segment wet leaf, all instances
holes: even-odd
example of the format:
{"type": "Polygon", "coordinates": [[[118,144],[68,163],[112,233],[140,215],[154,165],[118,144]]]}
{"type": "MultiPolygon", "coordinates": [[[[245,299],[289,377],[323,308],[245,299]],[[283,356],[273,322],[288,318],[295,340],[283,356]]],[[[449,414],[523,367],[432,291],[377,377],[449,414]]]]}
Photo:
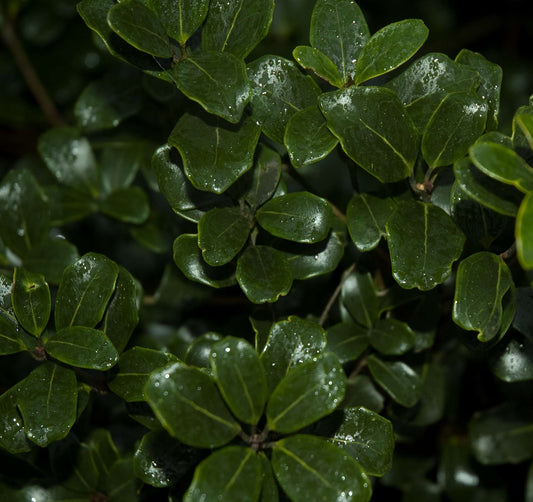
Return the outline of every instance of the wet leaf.
{"type": "Polygon", "coordinates": [[[221,341],[223,336],[215,332],[207,332],[195,338],[193,342],[188,347],[184,359],[187,364],[200,368],[204,368],[210,371],[211,376],[212,376],[210,356],[215,343],[221,341]]]}
{"type": "Polygon", "coordinates": [[[0,397],[0,425],[2,432],[0,436],[0,447],[13,454],[23,453],[30,450],[30,445],[27,440],[24,429],[24,423],[17,407],[17,401],[18,391],[16,387],[12,387],[3,393],[0,397]]]}
{"type": "Polygon", "coordinates": [[[336,354],[342,364],[356,359],[365,351],[368,346],[368,329],[354,323],[344,322],[329,327],[327,331],[328,350],[336,354]]]}
{"type": "Polygon", "coordinates": [[[402,355],[413,348],[415,341],[415,334],[408,324],[397,319],[391,318],[385,318],[377,321],[370,331],[369,336],[369,341],[373,348],[385,355],[402,355]]]}
{"type": "Polygon", "coordinates": [[[524,198],[521,204],[517,215],[515,232],[518,258],[523,268],[527,270],[533,269],[533,229],[531,223],[533,220],[533,193],[529,193],[524,198]]]}
{"type": "Polygon", "coordinates": [[[302,67],[302,68],[312,70],[317,75],[336,87],[341,88],[343,85],[339,71],[331,59],[322,52],[313,47],[305,46],[298,46],[293,50],[292,54],[294,58],[302,67]]]}
{"type": "Polygon", "coordinates": [[[520,342],[514,339],[510,339],[501,349],[492,362],[491,367],[493,373],[501,380],[505,382],[516,382],[533,380],[533,352],[530,341],[520,342]]]}

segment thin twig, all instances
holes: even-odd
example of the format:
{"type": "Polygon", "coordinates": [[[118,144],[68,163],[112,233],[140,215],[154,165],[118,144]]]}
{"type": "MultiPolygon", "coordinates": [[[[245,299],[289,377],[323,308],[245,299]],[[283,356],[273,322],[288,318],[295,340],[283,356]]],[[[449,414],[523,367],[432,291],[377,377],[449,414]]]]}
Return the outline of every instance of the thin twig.
{"type": "Polygon", "coordinates": [[[345,270],[339,283],[329,300],[320,317],[319,321],[319,325],[323,326],[325,322],[334,303],[341,292],[344,283],[350,274],[354,271],[356,267],[356,263],[353,263],[349,268],[345,270]]]}
{"type": "Polygon", "coordinates": [[[510,247],[499,255],[502,259],[506,261],[514,257],[516,253],[516,240],[510,247]]]}

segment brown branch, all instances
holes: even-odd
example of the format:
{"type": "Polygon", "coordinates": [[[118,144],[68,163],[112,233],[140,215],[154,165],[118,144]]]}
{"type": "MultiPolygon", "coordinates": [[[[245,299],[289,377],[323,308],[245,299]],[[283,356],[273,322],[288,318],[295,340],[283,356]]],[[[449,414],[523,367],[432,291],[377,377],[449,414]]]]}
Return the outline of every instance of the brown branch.
{"type": "Polygon", "coordinates": [[[319,321],[319,325],[322,327],[324,324],[335,301],[342,291],[342,287],[344,283],[350,274],[354,271],[356,267],[356,263],[353,263],[349,268],[345,270],[339,283],[329,300],[320,317],[319,321]]]}

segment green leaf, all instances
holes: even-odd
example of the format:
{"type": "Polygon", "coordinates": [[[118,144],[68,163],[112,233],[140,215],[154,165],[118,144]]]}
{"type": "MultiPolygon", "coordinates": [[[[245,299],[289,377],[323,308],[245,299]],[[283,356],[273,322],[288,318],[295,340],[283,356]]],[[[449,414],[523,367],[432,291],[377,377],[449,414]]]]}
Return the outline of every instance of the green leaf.
{"type": "Polygon", "coordinates": [[[23,257],[44,239],[49,229],[49,209],[45,195],[30,171],[23,168],[17,168],[9,171],[0,184],[0,234],[5,245],[18,255],[23,257]]]}
{"type": "Polygon", "coordinates": [[[310,39],[311,46],[322,53],[333,62],[340,76],[341,85],[347,84],[353,80],[356,63],[362,49],[367,42],[370,36],[369,30],[364,16],[357,3],[350,0],[318,0],[315,4],[311,18],[310,39]]]}
{"type": "Polygon", "coordinates": [[[531,344],[528,339],[524,342],[519,342],[514,339],[510,339],[494,358],[491,364],[491,370],[499,379],[505,382],[517,382],[533,380],[533,352],[531,344]]]}
{"type": "Polygon", "coordinates": [[[341,364],[357,359],[368,347],[368,330],[360,325],[354,323],[342,322],[329,327],[327,331],[327,342],[328,350],[336,354],[341,364]]]}
{"type": "Polygon", "coordinates": [[[202,251],[202,255],[204,259],[209,265],[216,266],[224,265],[232,260],[239,252],[245,244],[248,238],[250,231],[250,222],[246,216],[242,214],[241,209],[236,207],[230,208],[216,208],[212,209],[203,215],[198,224],[198,245],[202,251]]]}
{"type": "Polygon", "coordinates": [[[135,502],[138,498],[138,488],[134,473],[132,457],[126,457],[118,460],[112,467],[109,474],[104,481],[102,488],[105,493],[110,494],[110,502],[135,502]]]}
{"type": "Polygon", "coordinates": [[[528,193],[524,198],[521,204],[517,215],[515,233],[518,258],[522,267],[527,270],[533,269],[533,230],[531,223],[533,220],[533,193],[528,193]]]}
{"type": "Polygon", "coordinates": [[[272,466],[277,479],[284,491],[295,502],[308,502],[311,493],[314,500],[332,501],[336,500],[366,502],[370,500],[372,493],[371,483],[360,465],[350,456],[334,445],[321,438],[307,435],[296,435],[285,438],[274,443],[272,451],[272,466]]]}
{"type": "Polygon", "coordinates": [[[410,59],[420,48],[427,38],[429,31],[423,22],[417,19],[407,19],[386,26],[374,34],[362,48],[355,69],[355,84],[357,85],[370,79],[391,71],[410,59]]]}
{"type": "Polygon", "coordinates": [[[290,266],[282,253],[268,246],[258,245],[249,247],[242,253],[237,262],[236,277],[241,288],[251,302],[255,303],[276,302],[280,296],[285,296],[290,290],[293,280],[292,272],[290,266]]]}
{"type": "Polygon", "coordinates": [[[238,126],[233,126],[215,119],[206,119],[207,121],[186,113],[180,119],[171,133],[169,140],[169,145],[177,147],[182,157],[186,176],[197,189],[221,194],[252,166],[254,153],[260,133],[260,129],[251,119],[246,119],[238,126]]]}
{"type": "Polygon", "coordinates": [[[173,252],[174,262],[181,271],[188,279],[213,287],[217,288],[230,286],[235,284],[235,270],[233,266],[229,265],[218,267],[213,267],[209,265],[203,260],[201,251],[198,245],[198,238],[196,234],[182,234],[174,241],[173,252]]]}
{"type": "Polygon", "coordinates": [[[123,0],[110,8],[107,18],[109,25],[114,32],[127,42],[139,50],[154,56],[165,58],[169,58],[173,56],[173,51],[170,45],[170,41],[160,20],[153,11],[137,0],[123,0]]]}
{"type": "Polygon", "coordinates": [[[319,99],[320,107],[326,118],[329,128],[340,141],[343,149],[351,159],[379,180],[385,183],[402,180],[411,174],[418,154],[418,136],[414,125],[396,95],[389,89],[371,86],[359,87],[350,88],[322,94],[319,99]]]}
{"type": "Polygon", "coordinates": [[[2,309],[0,309],[0,355],[5,355],[17,353],[26,350],[26,347],[21,337],[21,330],[14,316],[2,309]]]}
{"type": "Polygon", "coordinates": [[[284,137],[284,143],[288,151],[293,166],[297,168],[305,166],[319,161],[326,157],[335,147],[338,142],[337,138],[332,134],[328,128],[324,117],[316,105],[313,105],[293,114],[287,124],[284,137]]]}
{"type": "Polygon", "coordinates": [[[211,50],[227,51],[239,58],[244,59],[267,34],[272,20],[274,8],[274,0],[240,0],[232,2],[221,0],[211,0],[207,19],[202,29],[202,50],[211,50]]]}
{"type": "Polygon", "coordinates": [[[212,500],[221,500],[245,502],[256,502],[259,498],[262,484],[261,465],[259,458],[255,451],[250,448],[239,446],[229,446],[213,453],[199,464],[195,470],[193,479],[183,499],[184,502],[192,502],[212,500]]]}
{"type": "Polygon", "coordinates": [[[195,338],[193,342],[188,346],[184,360],[187,364],[199,368],[205,368],[210,371],[209,375],[213,376],[211,371],[211,361],[210,357],[215,343],[221,341],[223,336],[215,332],[207,332],[195,338]]]}
{"type": "Polygon", "coordinates": [[[36,337],[39,337],[46,327],[50,316],[51,308],[51,300],[50,291],[44,277],[40,274],[32,273],[25,269],[16,267],[14,273],[12,295],[12,300],[13,308],[18,320],[24,329],[36,337]]]}
{"type": "Polygon", "coordinates": [[[305,69],[310,69],[317,75],[336,87],[341,88],[344,84],[337,68],[331,59],[327,57],[324,53],[315,48],[307,46],[298,46],[293,50],[292,54],[295,60],[305,69]]]}
{"type": "Polygon", "coordinates": [[[354,194],[348,204],[346,212],[347,224],[350,235],[358,250],[365,252],[371,250],[378,246],[381,237],[386,236],[385,225],[397,205],[392,198],[380,198],[370,194],[362,194],[354,194]]]}
{"type": "Polygon", "coordinates": [[[50,205],[50,217],[52,225],[62,225],[80,220],[98,211],[98,205],[97,200],[93,199],[91,195],[65,185],[59,185],[57,184],[44,187],[45,193],[50,205]]]}
{"type": "Polygon", "coordinates": [[[533,150],[533,107],[530,99],[530,106],[525,106],[518,108],[513,118],[513,126],[512,143],[516,149],[522,148],[525,149],[529,147],[529,149],[533,150]]]}
{"type": "Polygon", "coordinates": [[[242,339],[233,337],[225,337],[224,339],[214,344],[210,356],[213,373],[221,394],[235,417],[241,421],[249,424],[256,425],[261,417],[268,396],[265,374],[259,356],[249,343],[242,339]]]}
{"type": "Polygon", "coordinates": [[[435,110],[448,93],[464,91],[474,91],[479,87],[480,77],[477,71],[462,64],[458,64],[442,53],[428,53],[415,61],[403,72],[385,84],[389,88],[395,91],[419,131],[423,133],[426,125],[435,110]]]}
{"type": "Polygon", "coordinates": [[[184,45],[187,41],[201,25],[207,14],[208,10],[209,0],[147,0],[146,5],[153,10],[161,22],[167,34],[178,41],[180,45],[184,45]]]}
{"type": "Polygon", "coordinates": [[[475,166],[488,176],[501,182],[512,185],[522,192],[526,193],[533,190],[533,168],[520,156],[512,150],[500,144],[488,142],[478,142],[469,148],[470,157],[475,166]]]}
{"type": "Polygon", "coordinates": [[[292,241],[307,243],[315,243],[321,241],[327,237],[331,226],[333,216],[331,208],[326,200],[308,192],[294,192],[274,198],[264,204],[256,213],[257,221],[262,227],[273,235],[292,241]]]}
{"type": "Polygon", "coordinates": [[[115,462],[119,461],[119,453],[114,443],[110,432],[105,429],[95,429],[86,441],[94,457],[95,464],[100,477],[101,478],[109,474],[110,471],[115,462]]]}
{"type": "Polygon", "coordinates": [[[417,408],[417,413],[410,423],[416,426],[420,426],[425,427],[439,422],[444,416],[448,387],[447,375],[445,375],[444,368],[437,363],[424,364],[422,375],[423,383],[419,402],[417,408]]]}
{"type": "Polygon", "coordinates": [[[344,398],[346,377],[338,359],[334,354],[327,352],[318,357],[304,362],[291,369],[275,388],[270,398],[266,409],[267,425],[270,430],[286,434],[292,433],[307,426],[332,412],[344,398]]]}
{"type": "Polygon", "coordinates": [[[452,164],[466,155],[469,147],[484,132],[487,116],[487,105],[472,92],[455,92],[447,95],[440,104],[431,117],[423,134],[421,146],[423,156],[431,169],[452,164]]]}
{"type": "Polygon", "coordinates": [[[272,325],[265,346],[261,355],[261,360],[266,373],[269,392],[273,390],[292,368],[307,361],[315,359],[326,348],[326,335],[322,327],[315,322],[295,316],[291,316],[286,320],[277,322],[272,325]]]}
{"type": "Polygon", "coordinates": [[[141,224],[148,218],[150,209],[147,196],[145,191],[139,187],[135,186],[116,190],[100,202],[100,208],[103,213],[126,223],[141,224]]]}
{"type": "Polygon", "coordinates": [[[16,387],[12,387],[3,393],[0,397],[0,429],[2,432],[0,435],[0,447],[13,454],[23,453],[30,450],[30,446],[26,438],[23,421],[21,416],[17,408],[17,401],[18,391],[16,387]]]}
{"type": "Polygon", "coordinates": [[[352,272],[342,284],[341,299],[342,303],[346,308],[353,319],[359,324],[368,328],[372,327],[379,318],[379,300],[375,283],[370,273],[363,274],[358,272],[352,272]]]}
{"type": "Polygon", "coordinates": [[[478,332],[477,336],[480,341],[485,342],[505,333],[509,327],[507,309],[511,309],[514,314],[514,286],[511,273],[503,259],[493,253],[485,252],[479,252],[461,261],[457,273],[453,312],[453,321],[464,329],[478,332]],[[509,297],[505,298],[508,291],[513,299],[509,302],[509,297]]]}
{"type": "Polygon", "coordinates": [[[109,369],[117,363],[118,359],[118,354],[115,348],[111,342],[102,331],[82,326],[70,326],[59,330],[52,336],[48,338],[45,344],[45,349],[47,353],[57,360],[73,366],[104,371],[109,369]]]}
{"type": "Polygon", "coordinates": [[[320,90],[310,76],[303,75],[293,62],[283,58],[270,55],[266,55],[252,62],[248,67],[248,76],[251,84],[252,94],[250,102],[253,119],[261,126],[264,133],[270,138],[282,144],[286,126],[291,116],[307,107],[316,104],[316,100],[320,90]]]}
{"type": "Polygon", "coordinates": [[[55,309],[55,325],[58,330],[68,326],[79,326],[94,327],[102,319],[104,312],[114,290],[119,271],[118,265],[103,255],[96,253],[87,253],[76,262],[65,269],[56,298],[55,309]]]}
{"type": "Polygon", "coordinates": [[[369,341],[373,348],[379,352],[386,355],[402,355],[413,348],[415,341],[415,334],[408,324],[397,319],[391,318],[385,318],[377,321],[370,331],[369,336],[369,341]]]}
{"type": "Polygon", "coordinates": [[[261,462],[262,468],[262,480],[263,482],[261,492],[260,502],[279,502],[279,497],[278,486],[275,480],[270,459],[266,456],[264,452],[259,452],[259,457],[261,462]]]}
{"type": "Polygon", "coordinates": [[[197,102],[208,112],[219,116],[232,123],[237,123],[241,118],[244,109],[250,98],[250,85],[247,77],[245,63],[230,53],[207,51],[209,52],[196,53],[189,57],[183,59],[172,68],[172,74],[178,87],[188,98],[197,102]]]}
{"type": "Polygon", "coordinates": [[[509,463],[515,464],[533,458],[533,425],[530,418],[521,414],[509,407],[501,407],[475,413],[469,424],[469,435],[471,447],[476,460],[485,465],[497,465],[509,463]]]}
{"type": "Polygon", "coordinates": [[[200,448],[213,448],[224,445],[233,439],[240,430],[240,426],[232,417],[226,407],[212,379],[200,370],[187,366],[179,361],[152,372],[144,388],[144,394],[146,400],[163,426],[170,434],[186,444],[200,448]]]}
{"type": "Polygon", "coordinates": [[[365,375],[357,375],[348,379],[347,383],[345,399],[341,405],[344,408],[357,407],[361,406],[369,410],[375,411],[377,413],[383,409],[384,405],[384,399],[382,394],[378,392],[371,379],[371,378],[365,375]]]}
{"type": "Polygon", "coordinates": [[[84,192],[95,198],[98,194],[100,183],[100,173],[90,144],[87,138],[81,136],[78,129],[68,126],[52,128],[39,137],[38,146],[39,153],[49,169],[59,182],[84,192]]]}
{"type": "Polygon", "coordinates": [[[374,355],[370,355],[367,360],[370,372],[377,383],[399,404],[406,407],[412,407],[418,402],[422,386],[421,380],[418,374],[409,366],[401,361],[391,362],[383,361],[374,355]]]}
{"type": "Polygon", "coordinates": [[[433,205],[420,202],[401,202],[386,224],[387,236],[391,256],[393,275],[398,284],[407,289],[416,287],[423,291],[429,290],[441,283],[450,275],[452,263],[460,257],[465,239],[464,235],[458,228],[452,218],[441,209],[433,205]],[[441,238],[446,234],[446,239],[441,238]]]}
{"type": "Polygon", "coordinates": [[[53,442],[64,438],[70,430],[76,419],[77,391],[76,377],[73,371],[49,362],[45,362],[36,368],[19,384],[20,388],[17,398],[17,404],[22,416],[27,437],[38,446],[44,447],[53,442]]]}

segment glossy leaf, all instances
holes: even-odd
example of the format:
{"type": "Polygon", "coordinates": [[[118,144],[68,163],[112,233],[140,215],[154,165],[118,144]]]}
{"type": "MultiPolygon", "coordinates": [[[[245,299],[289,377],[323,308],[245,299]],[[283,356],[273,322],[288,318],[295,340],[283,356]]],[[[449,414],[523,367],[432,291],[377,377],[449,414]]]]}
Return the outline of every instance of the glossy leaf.
{"type": "Polygon", "coordinates": [[[15,253],[20,256],[24,256],[44,239],[49,229],[49,210],[45,196],[31,172],[23,168],[10,170],[0,184],[0,232],[3,242],[15,253]]]}
{"type": "Polygon", "coordinates": [[[230,265],[222,267],[213,267],[209,265],[203,260],[201,251],[198,245],[198,238],[196,234],[182,234],[174,241],[173,252],[174,262],[184,275],[189,279],[215,288],[226,287],[235,284],[235,269],[230,265]]]}
{"type": "Polygon", "coordinates": [[[343,304],[347,309],[353,320],[365,327],[372,327],[379,317],[379,301],[376,286],[370,273],[363,274],[358,272],[354,272],[347,277],[342,286],[341,296],[341,300],[343,304]]]}
{"type": "Polygon", "coordinates": [[[261,491],[260,502],[279,502],[279,495],[278,486],[275,479],[270,460],[263,451],[259,453],[259,458],[261,462],[262,470],[262,480],[263,482],[261,491]]]}
{"type": "Polygon", "coordinates": [[[98,203],[88,194],[64,185],[56,185],[44,186],[45,193],[50,205],[50,223],[53,225],[62,225],[80,220],[94,213],[98,212],[98,203]]]}
{"type": "Polygon", "coordinates": [[[509,307],[514,314],[514,301],[510,307],[504,298],[509,291],[513,296],[514,286],[512,276],[510,271],[503,259],[493,253],[485,252],[479,252],[461,261],[457,273],[456,286],[453,311],[453,320],[464,329],[478,332],[477,336],[480,341],[489,341],[500,334],[504,334],[510,325],[506,322],[509,316],[505,312],[509,307]]]}
{"type": "Polygon", "coordinates": [[[415,341],[415,334],[411,328],[405,323],[397,319],[391,318],[379,319],[369,333],[369,343],[379,352],[386,355],[401,355],[413,348],[415,341]]]}
{"type": "Polygon", "coordinates": [[[266,55],[252,62],[248,67],[248,76],[251,84],[252,94],[250,102],[253,119],[261,126],[263,132],[270,138],[282,144],[286,126],[291,116],[305,108],[316,104],[316,100],[320,90],[311,77],[303,75],[293,62],[280,57],[266,55]]]}
{"type": "Polygon", "coordinates": [[[349,361],[357,359],[368,347],[368,336],[367,329],[357,324],[353,323],[343,322],[329,327],[327,331],[327,342],[328,350],[336,354],[342,364],[349,361]]]}
{"type": "Polygon", "coordinates": [[[450,275],[453,262],[458,259],[461,254],[465,238],[451,217],[438,207],[420,202],[402,202],[397,208],[386,224],[387,236],[391,257],[394,279],[405,289],[416,287],[423,291],[429,290],[441,283],[450,275]],[[446,239],[441,238],[446,234],[446,239]]]}
{"type": "Polygon", "coordinates": [[[200,368],[206,368],[207,370],[211,370],[211,361],[210,357],[214,344],[222,340],[223,336],[215,332],[207,332],[195,338],[193,342],[188,346],[184,360],[187,364],[200,368]]]}
{"type": "Polygon", "coordinates": [[[379,413],[384,408],[384,399],[382,394],[377,390],[369,376],[365,375],[356,375],[356,376],[349,378],[347,382],[346,392],[344,400],[341,404],[343,408],[358,407],[363,407],[369,410],[379,413]]]}
{"type": "Polygon", "coordinates": [[[529,193],[524,198],[521,204],[517,215],[515,233],[518,259],[523,268],[527,270],[533,269],[533,229],[531,223],[533,220],[533,194],[529,193]]]}
{"type": "Polygon", "coordinates": [[[250,175],[251,179],[250,186],[244,195],[244,199],[252,208],[256,209],[271,198],[277,188],[281,174],[281,159],[278,153],[262,144],[259,144],[257,151],[253,169],[245,176],[250,175]]]}
{"type": "Polygon", "coordinates": [[[25,345],[21,337],[21,330],[15,317],[9,313],[2,309],[0,309],[0,355],[5,355],[12,354],[26,350],[25,345]]]}
{"type": "Polygon", "coordinates": [[[337,138],[332,134],[328,128],[324,117],[316,105],[313,105],[294,114],[288,121],[284,137],[284,143],[288,151],[293,166],[297,168],[305,166],[319,161],[326,157],[335,147],[338,142],[337,138]]]}
{"type": "Polygon", "coordinates": [[[349,201],[346,212],[347,224],[350,235],[357,248],[363,252],[369,251],[375,248],[379,243],[382,237],[386,235],[385,229],[385,225],[397,205],[391,198],[380,198],[370,194],[355,194],[349,201]]]}
{"type": "Polygon", "coordinates": [[[17,407],[17,399],[18,393],[17,388],[13,387],[0,395],[0,425],[2,432],[0,435],[0,447],[13,454],[23,453],[30,450],[30,445],[27,440],[24,429],[24,423],[17,407]]]}
{"type": "Polygon", "coordinates": [[[232,417],[226,407],[212,379],[204,373],[197,369],[189,367],[182,363],[176,362],[153,372],[150,376],[144,388],[144,396],[164,428],[173,436],[186,444],[200,448],[212,448],[226,444],[239,432],[240,426],[232,417]]]}
{"type": "Polygon", "coordinates": [[[169,136],[169,144],[176,147],[179,151],[183,159],[185,173],[195,188],[221,194],[252,166],[254,151],[261,131],[250,119],[245,119],[240,126],[232,126],[217,120],[207,122],[197,117],[184,113],[169,136]]]}
{"type": "Polygon", "coordinates": [[[198,245],[202,251],[202,255],[204,259],[209,265],[216,266],[224,265],[232,260],[239,252],[245,244],[248,238],[250,231],[250,222],[246,216],[244,216],[239,208],[214,208],[203,215],[198,224],[198,245]]]}
{"type": "Polygon", "coordinates": [[[241,0],[233,2],[227,2],[223,0],[211,0],[207,19],[202,29],[202,50],[210,50],[227,51],[239,58],[244,59],[267,34],[271,23],[274,9],[274,0],[241,0]]]}
{"type": "Polygon", "coordinates": [[[512,142],[515,148],[528,148],[533,150],[533,107],[530,99],[530,105],[521,107],[515,112],[513,119],[513,129],[512,142]]]}
{"type": "Polygon", "coordinates": [[[183,59],[173,67],[172,74],[178,87],[188,98],[197,102],[208,112],[219,116],[232,123],[237,123],[241,118],[244,109],[250,98],[250,87],[247,76],[244,62],[231,54],[222,52],[210,51],[198,53],[183,59]]]}
{"type": "Polygon", "coordinates": [[[150,374],[155,370],[167,365],[172,362],[176,362],[177,358],[173,355],[169,353],[137,346],[121,354],[118,364],[118,372],[108,385],[111,390],[127,402],[144,401],[143,389],[150,374]]]}
{"type": "Polygon", "coordinates": [[[274,444],[272,454],[272,463],[274,472],[278,481],[293,502],[307,502],[311,494],[315,500],[336,500],[368,502],[372,494],[371,484],[362,468],[352,457],[345,454],[341,449],[321,438],[307,435],[294,435],[278,441],[274,444]]]}
{"type": "Polygon", "coordinates": [[[32,273],[23,268],[15,268],[13,281],[12,298],[13,308],[19,322],[27,332],[37,337],[44,331],[48,322],[51,310],[51,299],[49,287],[42,275],[32,273]]]}
{"type": "Polygon", "coordinates": [[[146,5],[153,10],[161,22],[167,34],[178,41],[183,46],[187,41],[201,25],[207,15],[209,0],[178,0],[177,2],[173,0],[147,0],[146,5]]]}
{"type": "Polygon", "coordinates": [[[271,199],[256,212],[257,221],[262,227],[273,235],[292,241],[307,243],[316,243],[326,238],[330,229],[333,216],[331,208],[326,200],[308,192],[295,192],[271,199]]]}
{"type": "Polygon", "coordinates": [[[117,190],[112,193],[103,200],[100,204],[100,208],[102,212],[119,220],[128,223],[137,224],[141,224],[148,218],[150,209],[147,196],[145,191],[139,187],[134,186],[117,190]]]}
{"type": "Polygon", "coordinates": [[[58,330],[68,326],[79,326],[94,327],[102,318],[108,303],[114,290],[119,270],[115,263],[103,255],[96,253],[87,253],[76,262],[65,269],[56,298],[55,309],[55,325],[58,330]]]}
{"type": "Polygon", "coordinates": [[[305,69],[310,69],[317,75],[336,87],[341,88],[343,85],[339,71],[331,59],[322,52],[313,47],[305,46],[298,46],[293,50],[292,54],[295,60],[305,69]]]}
{"type": "Polygon", "coordinates": [[[235,417],[248,424],[256,425],[263,414],[263,409],[267,399],[267,387],[265,375],[262,364],[257,353],[248,342],[242,339],[231,337],[225,337],[224,339],[214,344],[210,356],[213,373],[221,394],[235,417]]]}
{"type": "Polygon", "coordinates": [[[533,350],[529,341],[521,343],[514,339],[511,339],[502,347],[500,352],[494,359],[491,365],[492,372],[501,380],[505,382],[516,382],[533,380],[533,350]]]}
{"type": "Polygon", "coordinates": [[[423,134],[421,146],[423,157],[431,168],[449,165],[465,156],[469,147],[484,132],[487,116],[487,105],[472,92],[455,92],[447,95],[440,104],[432,115],[423,134]]]}
{"type": "Polygon", "coordinates": [[[417,19],[407,19],[386,26],[374,34],[362,48],[355,69],[355,84],[357,85],[370,79],[388,72],[396,68],[412,57],[420,48],[427,38],[429,31],[422,21],[417,19]]]}
{"type": "Polygon", "coordinates": [[[342,85],[349,83],[353,78],[355,70],[355,64],[360,54],[361,50],[367,42],[370,36],[369,30],[364,16],[357,3],[350,0],[318,0],[315,4],[311,18],[310,41],[312,47],[324,54],[333,62],[339,74],[342,85]]]}
{"type": "Polygon", "coordinates": [[[418,138],[415,127],[399,100],[393,92],[385,88],[365,86],[356,87],[325,93],[319,97],[320,107],[326,118],[329,128],[339,140],[343,149],[351,159],[379,180],[385,183],[398,181],[410,176],[418,153],[418,138]]]}
{"type": "Polygon", "coordinates": [[[293,367],[308,361],[314,360],[326,347],[326,336],[324,330],[315,322],[295,316],[291,316],[286,320],[277,322],[272,325],[264,348],[261,357],[267,378],[268,387],[271,392],[293,367]]]}
{"type": "Polygon", "coordinates": [[[411,407],[415,405],[419,399],[422,385],[419,375],[409,366],[401,361],[391,362],[383,361],[374,355],[370,355],[367,360],[369,369],[373,377],[378,384],[399,404],[406,407],[411,407]]]}
{"type": "Polygon", "coordinates": [[[249,246],[239,258],[237,262],[236,277],[238,283],[250,301],[255,303],[276,302],[279,297],[287,294],[292,286],[293,278],[290,266],[287,261],[280,252],[268,246],[249,246]]]}
{"type": "Polygon", "coordinates": [[[53,442],[65,438],[76,419],[77,387],[76,377],[73,371],[49,362],[45,362],[33,370],[20,384],[20,390],[17,397],[17,404],[22,416],[27,437],[38,446],[44,447],[53,442]]]}
{"type": "Polygon", "coordinates": [[[254,502],[258,500],[262,485],[261,464],[257,453],[250,448],[239,446],[229,446],[213,453],[199,464],[195,470],[193,479],[183,499],[184,502],[191,502],[221,499],[221,493],[226,501],[232,500],[246,502],[254,502]]]}
{"type": "Polygon", "coordinates": [[[270,430],[286,434],[294,432],[306,426],[331,413],[344,398],[346,377],[337,357],[333,354],[327,352],[314,359],[306,361],[292,368],[275,388],[270,398],[266,409],[267,425],[270,430]]]}
{"type": "Polygon", "coordinates": [[[87,193],[93,197],[97,196],[100,183],[100,174],[89,140],[81,135],[77,128],[66,126],[48,130],[39,138],[38,147],[39,153],[49,169],[59,182],[87,193]]]}
{"type": "Polygon", "coordinates": [[[171,48],[169,39],[161,22],[152,10],[147,7],[143,3],[136,0],[124,0],[110,8],[108,15],[108,22],[113,31],[130,44],[139,50],[154,56],[165,58],[170,58],[173,53],[171,48]]]}

